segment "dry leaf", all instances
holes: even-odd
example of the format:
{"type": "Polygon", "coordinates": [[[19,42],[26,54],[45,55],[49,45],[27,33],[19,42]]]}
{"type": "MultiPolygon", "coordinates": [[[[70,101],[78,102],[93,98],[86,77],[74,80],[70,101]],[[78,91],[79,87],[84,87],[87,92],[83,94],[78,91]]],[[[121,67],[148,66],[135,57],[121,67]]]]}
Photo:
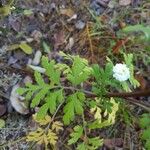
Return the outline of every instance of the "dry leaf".
{"type": "Polygon", "coordinates": [[[136,80],[140,83],[140,89],[142,90],[146,89],[147,85],[147,82],[141,74],[136,74],[135,76],[136,80]]]}
{"type": "Polygon", "coordinates": [[[126,6],[131,4],[131,0],[120,0],[119,3],[120,6],[126,6]]]}
{"type": "Polygon", "coordinates": [[[63,8],[61,9],[60,10],[60,14],[65,15],[69,17],[72,17],[74,15],[74,11],[72,9],[68,8],[68,9],[63,8]]]}
{"type": "Polygon", "coordinates": [[[54,49],[56,49],[65,42],[65,35],[63,31],[59,31],[61,32],[54,34],[54,49]]]}
{"type": "Polygon", "coordinates": [[[46,69],[38,66],[28,65],[28,67],[29,67],[35,71],[37,71],[41,73],[45,73],[46,69]]]}
{"type": "Polygon", "coordinates": [[[104,144],[107,148],[112,149],[114,149],[116,147],[121,147],[123,144],[123,139],[119,138],[114,138],[112,139],[104,139],[104,144]]]}
{"type": "Polygon", "coordinates": [[[118,54],[120,52],[120,48],[126,44],[128,42],[128,38],[127,38],[117,41],[116,45],[111,49],[113,49],[113,53],[116,54],[118,54]]]}
{"type": "Polygon", "coordinates": [[[74,45],[74,38],[72,37],[69,38],[69,43],[67,44],[66,49],[70,49],[71,50],[74,45]]]}
{"type": "Polygon", "coordinates": [[[24,98],[17,93],[16,90],[20,87],[17,83],[17,85],[13,86],[10,97],[10,101],[14,109],[21,114],[28,114],[29,112],[29,111],[23,100],[24,98]]]}
{"type": "Polygon", "coordinates": [[[32,62],[33,65],[39,65],[42,55],[41,51],[36,51],[35,56],[34,54],[34,58],[32,62]]]}
{"type": "Polygon", "coordinates": [[[32,54],[32,49],[27,43],[23,42],[21,42],[19,46],[21,50],[22,49],[26,54],[32,54]]]}

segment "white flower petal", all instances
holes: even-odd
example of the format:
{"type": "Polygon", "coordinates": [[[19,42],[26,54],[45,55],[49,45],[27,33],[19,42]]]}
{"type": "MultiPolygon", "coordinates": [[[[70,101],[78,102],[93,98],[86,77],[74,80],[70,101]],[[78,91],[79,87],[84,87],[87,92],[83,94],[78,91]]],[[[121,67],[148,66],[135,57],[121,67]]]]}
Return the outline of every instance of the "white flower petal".
{"type": "Polygon", "coordinates": [[[113,68],[113,77],[117,80],[121,82],[124,81],[128,80],[130,77],[130,73],[129,68],[125,65],[127,64],[123,64],[120,63],[116,64],[113,68]]]}

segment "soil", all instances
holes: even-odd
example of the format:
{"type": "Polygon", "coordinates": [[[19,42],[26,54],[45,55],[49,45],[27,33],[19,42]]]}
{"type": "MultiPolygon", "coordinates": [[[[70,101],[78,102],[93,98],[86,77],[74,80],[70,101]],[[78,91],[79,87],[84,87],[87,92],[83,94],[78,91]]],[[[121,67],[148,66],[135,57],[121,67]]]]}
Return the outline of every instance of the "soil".
{"type": "MultiPolygon", "coordinates": [[[[91,63],[97,63],[101,66],[104,66],[107,56],[115,61],[119,61],[120,52],[122,47],[126,47],[126,51],[135,54],[135,61],[137,77],[141,83],[141,88],[145,89],[149,87],[150,79],[150,58],[149,60],[150,51],[145,51],[145,45],[140,43],[132,44],[129,42],[122,44],[114,53],[115,46],[119,46],[116,43],[122,40],[117,34],[124,26],[133,25],[143,23],[148,26],[150,23],[150,4],[148,0],[143,1],[141,0],[133,0],[127,5],[120,5],[119,1],[115,0],[37,0],[15,0],[10,14],[4,17],[2,16],[0,20],[0,104],[5,106],[4,107],[2,114],[0,112],[0,117],[5,120],[5,128],[0,129],[0,149],[7,150],[24,150],[33,149],[29,143],[20,139],[23,137],[31,130],[30,126],[32,125],[31,114],[27,115],[22,115],[15,111],[11,104],[9,99],[12,87],[18,83],[22,83],[24,78],[27,76],[33,76],[31,71],[27,70],[27,64],[34,58],[36,51],[40,50],[43,55],[48,55],[49,59],[54,59],[58,62],[61,62],[61,57],[57,54],[61,51],[73,55],[78,54],[86,59],[91,63]],[[26,42],[33,48],[33,53],[29,55],[24,53],[20,48],[10,50],[8,47],[22,42],[26,42]],[[47,52],[42,43],[46,43],[50,51],[47,52]],[[140,71],[140,76],[138,75],[140,71]]],[[[95,133],[100,135],[105,138],[105,143],[101,150],[110,149],[120,149],[141,150],[143,146],[140,137],[140,129],[135,125],[127,125],[121,118],[115,125],[106,130],[95,133]]],[[[140,107],[128,104],[128,107],[134,116],[138,116],[144,112],[140,107]]],[[[141,99],[150,103],[150,98],[142,97],[141,99]]],[[[0,1],[2,4],[6,5],[6,1],[0,1]]],[[[40,146],[34,149],[44,149],[40,146]]],[[[64,138],[66,133],[61,137],[64,138]]],[[[60,149],[65,149],[60,146],[60,149]]]]}

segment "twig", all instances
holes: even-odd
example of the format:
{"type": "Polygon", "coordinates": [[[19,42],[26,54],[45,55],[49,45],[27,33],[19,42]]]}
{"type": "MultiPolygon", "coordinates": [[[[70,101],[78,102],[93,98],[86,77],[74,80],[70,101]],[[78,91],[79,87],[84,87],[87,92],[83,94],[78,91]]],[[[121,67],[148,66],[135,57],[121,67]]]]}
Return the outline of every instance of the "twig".
{"type": "Polygon", "coordinates": [[[90,35],[88,23],[87,22],[86,29],[86,30],[89,42],[91,54],[92,60],[93,60],[94,55],[93,51],[93,47],[92,42],[90,35]]]}
{"type": "Polygon", "coordinates": [[[149,112],[150,112],[150,106],[147,102],[146,105],[144,102],[131,98],[124,98],[131,103],[136,105],[140,107],[149,112]]]}
{"type": "MultiPolygon", "coordinates": [[[[137,100],[132,97],[150,96],[150,89],[147,89],[149,90],[134,92],[130,92],[114,93],[107,93],[104,95],[103,96],[108,98],[113,97],[117,97],[122,98],[126,100],[131,103],[141,107],[147,111],[149,111],[150,113],[150,104],[146,103],[146,104],[143,102],[137,100]]],[[[87,93],[87,97],[98,97],[97,95],[89,91],[76,88],[72,87],[68,87],[64,86],[65,87],[60,87],[68,90],[70,90],[83,91],[86,95],[87,93]]]]}
{"type": "Polygon", "coordinates": [[[57,113],[64,102],[64,100],[57,108],[53,116],[52,117],[51,121],[50,121],[45,130],[45,132],[48,132],[49,129],[51,124],[53,121],[57,113]]]}
{"type": "Polygon", "coordinates": [[[19,139],[12,142],[8,142],[1,145],[0,144],[0,149],[3,148],[5,148],[7,146],[13,145],[21,141],[26,139],[26,137],[23,137],[19,139]]]}

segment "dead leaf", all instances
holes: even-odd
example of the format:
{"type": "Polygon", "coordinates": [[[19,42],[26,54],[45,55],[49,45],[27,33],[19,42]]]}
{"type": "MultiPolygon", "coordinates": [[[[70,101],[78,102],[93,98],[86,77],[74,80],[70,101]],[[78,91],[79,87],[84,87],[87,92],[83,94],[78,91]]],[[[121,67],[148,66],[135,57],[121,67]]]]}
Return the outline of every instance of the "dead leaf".
{"type": "Polygon", "coordinates": [[[116,147],[121,147],[123,144],[123,139],[121,138],[114,138],[112,139],[104,139],[104,144],[107,148],[112,149],[114,149],[116,147]]]}
{"type": "Polygon", "coordinates": [[[40,31],[36,30],[34,30],[31,35],[31,36],[35,41],[39,43],[41,38],[42,38],[42,33],[40,31]]]}
{"type": "Polygon", "coordinates": [[[9,17],[9,23],[14,31],[19,32],[21,31],[21,21],[20,20],[15,18],[16,17],[9,17]]]}
{"type": "Polygon", "coordinates": [[[39,64],[41,60],[42,55],[41,51],[37,50],[39,51],[36,51],[36,52],[33,59],[32,64],[35,65],[39,65],[39,64]]]}
{"type": "Polygon", "coordinates": [[[120,49],[124,44],[128,42],[128,38],[125,38],[125,39],[117,41],[116,45],[112,48],[114,54],[118,54],[120,49]]]}
{"type": "Polygon", "coordinates": [[[46,69],[41,67],[32,65],[29,65],[27,66],[35,71],[37,71],[41,73],[45,73],[46,69]]]}
{"type": "Polygon", "coordinates": [[[131,4],[131,0],[120,0],[119,3],[120,6],[126,6],[131,4]]]}
{"type": "Polygon", "coordinates": [[[59,31],[61,32],[54,34],[54,49],[56,49],[65,42],[65,35],[63,31],[59,31]]]}
{"type": "Polygon", "coordinates": [[[20,44],[13,44],[9,46],[7,46],[7,50],[9,51],[14,50],[19,48],[20,44]]]}
{"type": "Polygon", "coordinates": [[[71,50],[74,45],[74,39],[75,38],[71,37],[69,38],[69,42],[66,47],[66,50],[70,49],[71,50]]]}
{"type": "Polygon", "coordinates": [[[75,14],[73,10],[69,8],[67,9],[68,8],[63,8],[61,9],[60,10],[60,14],[65,15],[69,17],[71,17],[75,14]]]}
{"type": "Polygon", "coordinates": [[[15,91],[20,87],[19,84],[15,84],[17,85],[14,85],[11,92],[10,99],[11,104],[16,111],[21,114],[28,114],[29,112],[28,108],[27,107],[24,102],[24,97],[21,96],[15,91]]]}
{"type": "Polygon", "coordinates": [[[136,74],[135,76],[136,80],[140,83],[140,89],[142,90],[146,89],[147,83],[143,76],[140,74],[136,74]]]}

